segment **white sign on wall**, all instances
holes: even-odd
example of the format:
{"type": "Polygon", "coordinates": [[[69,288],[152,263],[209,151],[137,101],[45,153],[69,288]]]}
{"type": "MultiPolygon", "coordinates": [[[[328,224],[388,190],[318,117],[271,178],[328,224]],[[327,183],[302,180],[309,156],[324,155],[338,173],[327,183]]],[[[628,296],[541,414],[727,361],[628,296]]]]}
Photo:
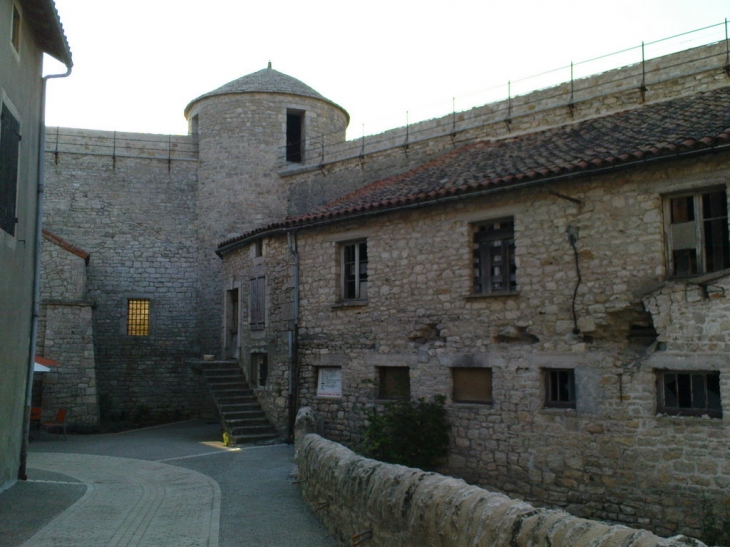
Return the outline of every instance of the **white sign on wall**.
{"type": "Polygon", "coordinates": [[[341,367],[320,367],[318,370],[317,397],[342,397],[342,371],[341,367]]]}

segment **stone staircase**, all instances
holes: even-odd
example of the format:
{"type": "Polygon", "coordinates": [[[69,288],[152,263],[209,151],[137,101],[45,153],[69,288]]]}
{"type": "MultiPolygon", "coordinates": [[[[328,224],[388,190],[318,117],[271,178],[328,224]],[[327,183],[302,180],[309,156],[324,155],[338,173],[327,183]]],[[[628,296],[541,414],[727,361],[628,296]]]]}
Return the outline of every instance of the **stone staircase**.
{"type": "Polygon", "coordinates": [[[227,437],[228,445],[243,444],[263,444],[270,443],[280,440],[280,436],[267,419],[252,389],[247,383],[238,363],[234,361],[209,361],[200,363],[203,376],[218,410],[222,426],[227,437]]]}

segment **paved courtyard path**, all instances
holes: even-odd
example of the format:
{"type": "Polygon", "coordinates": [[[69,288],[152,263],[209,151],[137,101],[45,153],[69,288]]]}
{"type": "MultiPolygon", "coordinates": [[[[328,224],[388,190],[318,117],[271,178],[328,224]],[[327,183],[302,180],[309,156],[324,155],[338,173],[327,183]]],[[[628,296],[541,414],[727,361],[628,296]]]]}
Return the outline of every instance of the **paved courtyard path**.
{"type": "Polygon", "coordinates": [[[28,464],[28,479],[0,493],[0,547],[335,547],[336,543],[302,501],[298,486],[292,484],[293,447],[283,444],[264,446],[229,448],[220,443],[220,426],[194,420],[160,427],[109,435],[73,435],[66,440],[45,435],[31,445],[28,464]]]}

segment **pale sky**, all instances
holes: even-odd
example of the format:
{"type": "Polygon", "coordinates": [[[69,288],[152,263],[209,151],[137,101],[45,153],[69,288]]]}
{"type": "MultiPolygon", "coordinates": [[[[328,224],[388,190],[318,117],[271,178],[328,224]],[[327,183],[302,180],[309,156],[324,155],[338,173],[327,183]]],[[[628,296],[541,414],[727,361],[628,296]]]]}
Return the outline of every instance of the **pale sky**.
{"type": "MultiPolygon", "coordinates": [[[[647,57],[725,39],[724,20],[730,17],[730,0],[514,0],[510,2],[487,0],[258,0],[55,0],[71,47],[75,65],[71,78],[50,81],[47,104],[47,125],[68,127],[173,134],[188,133],[183,111],[191,100],[232,80],[266,67],[271,60],[273,68],[303,81],[350,112],[349,139],[373,133],[425,119],[499,99],[506,97],[508,79],[512,81],[512,95],[570,79],[568,68],[541,79],[519,81],[527,77],[625,49],[637,48],[601,62],[575,65],[576,78],[641,60],[640,44],[715,25],[721,26],[646,47],[647,57]]],[[[47,73],[64,72],[58,64],[47,63],[47,73]]]]}

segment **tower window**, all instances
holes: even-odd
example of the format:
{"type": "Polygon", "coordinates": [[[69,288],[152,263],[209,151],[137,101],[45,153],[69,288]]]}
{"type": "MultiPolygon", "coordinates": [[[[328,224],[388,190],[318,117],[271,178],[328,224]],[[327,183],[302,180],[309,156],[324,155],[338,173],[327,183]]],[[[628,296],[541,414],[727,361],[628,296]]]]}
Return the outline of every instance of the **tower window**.
{"type": "Polygon", "coordinates": [[[286,160],[289,162],[301,163],[303,160],[303,151],[304,137],[303,133],[304,127],[304,111],[287,110],[286,146],[286,160]]]}

